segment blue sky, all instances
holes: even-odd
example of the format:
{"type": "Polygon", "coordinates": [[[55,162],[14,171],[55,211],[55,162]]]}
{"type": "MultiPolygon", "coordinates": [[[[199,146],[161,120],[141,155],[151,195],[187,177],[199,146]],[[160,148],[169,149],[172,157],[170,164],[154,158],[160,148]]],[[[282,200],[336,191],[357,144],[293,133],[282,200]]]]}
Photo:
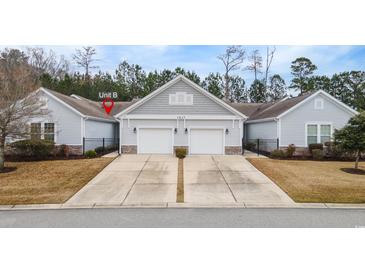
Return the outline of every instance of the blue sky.
{"type": "MultiPolygon", "coordinates": [[[[202,77],[206,76],[210,72],[223,72],[223,64],[215,57],[224,52],[226,46],[101,46],[95,46],[97,52],[98,64],[101,70],[113,72],[120,61],[126,60],[130,63],[140,64],[147,72],[155,69],[160,70],[165,68],[172,69],[178,66],[194,71],[202,77]]],[[[365,46],[276,46],[276,51],[271,70],[272,74],[278,73],[289,83],[291,78],[290,73],[290,64],[295,58],[303,56],[311,59],[313,63],[317,65],[318,69],[316,74],[321,75],[330,75],[337,72],[352,70],[365,70],[365,46]]],[[[47,49],[53,49],[56,53],[65,55],[66,58],[70,59],[75,49],[81,46],[41,46],[47,49]]],[[[248,71],[239,70],[234,73],[241,75],[245,80],[248,85],[253,79],[253,73],[248,71]]],[[[263,55],[266,50],[266,46],[244,46],[248,54],[257,48],[263,55]]],[[[73,65],[72,70],[78,70],[78,67],[73,65]]],[[[22,48],[26,46],[16,46],[22,48]]]]}

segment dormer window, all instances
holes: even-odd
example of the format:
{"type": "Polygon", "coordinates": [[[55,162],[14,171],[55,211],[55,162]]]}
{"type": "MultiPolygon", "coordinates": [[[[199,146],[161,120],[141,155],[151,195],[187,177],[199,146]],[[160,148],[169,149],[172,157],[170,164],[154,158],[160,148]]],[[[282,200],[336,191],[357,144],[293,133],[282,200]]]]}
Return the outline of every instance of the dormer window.
{"type": "Polygon", "coordinates": [[[314,100],[314,109],[317,110],[322,110],[324,107],[324,100],[320,98],[318,98],[314,100]]]}
{"type": "Polygon", "coordinates": [[[188,94],[185,92],[177,92],[174,94],[170,94],[169,97],[169,104],[172,105],[193,105],[193,94],[188,94]]]}

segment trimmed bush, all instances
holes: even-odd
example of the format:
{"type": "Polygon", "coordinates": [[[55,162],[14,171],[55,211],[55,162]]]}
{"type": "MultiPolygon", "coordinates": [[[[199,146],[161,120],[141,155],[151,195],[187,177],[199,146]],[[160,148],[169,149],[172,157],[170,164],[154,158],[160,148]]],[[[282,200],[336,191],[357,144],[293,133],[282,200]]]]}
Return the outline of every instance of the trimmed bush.
{"type": "Polygon", "coordinates": [[[310,153],[312,154],[312,150],[317,149],[324,151],[323,150],[323,144],[321,143],[317,143],[315,144],[309,144],[308,148],[310,153]]]}
{"type": "Polygon", "coordinates": [[[105,149],[101,146],[99,147],[98,147],[94,149],[97,154],[101,154],[105,152],[107,150],[105,149]]]}
{"type": "Polygon", "coordinates": [[[59,149],[59,154],[60,156],[68,158],[70,154],[70,149],[68,145],[62,144],[59,149]]]}
{"type": "Polygon", "coordinates": [[[324,154],[323,150],[319,149],[313,149],[312,152],[312,156],[314,160],[322,160],[324,158],[324,154]]]}
{"type": "Polygon", "coordinates": [[[17,141],[11,144],[11,145],[15,150],[17,155],[20,156],[30,157],[35,159],[38,160],[46,159],[47,157],[51,155],[54,149],[54,143],[50,141],[42,140],[20,140],[22,141],[17,141]]]}
{"type": "Polygon", "coordinates": [[[334,159],[339,159],[344,157],[346,153],[345,153],[338,143],[334,142],[327,142],[325,143],[326,149],[326,156],[327,156],[334,159]]]}
{"type": "Polygon", "coordinates": [[[296,148],[294,144],[290,144],[287,148],[286,152],[286,156],[289,158],[292,158],[296,150],[296,148]]]}
{"type": "Polygon", "coordinates": [[[251,142],[246,144],[245,144],[244,148],[248,150],[254,150],[256,148],[256,144],[251,142]]]}
{"type": "Polygon", "coordinates": [[[98,155],[97,154],[94,150],[89,150],[85,152],[85,157],[90,158],[94,158],[98,155]]]}
{"type": "Polygon", "coordinates": [[[175,151],[176,157],[180,159],[182,159],[186,157],[187,153],[187,149],[185,148],[176,148],[175,151]]]}
{"type": "Polygon", "coordinates": [[[276,150],[278,149],[271,151],[270,155],[271,157],[272,158],[277,159],[281,159],[286,157],[286,153],[282,150],[276,150]]]}

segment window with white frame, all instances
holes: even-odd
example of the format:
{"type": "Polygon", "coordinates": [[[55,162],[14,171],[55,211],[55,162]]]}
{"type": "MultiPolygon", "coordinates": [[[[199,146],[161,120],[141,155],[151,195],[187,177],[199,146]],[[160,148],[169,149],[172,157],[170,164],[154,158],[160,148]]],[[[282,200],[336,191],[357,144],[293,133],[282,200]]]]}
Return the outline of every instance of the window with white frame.
{"type": "Polygon", "coordinates": [[[328,142],[331,140],[331,125],[320,125],[320,143],[321,143],[325,144],[323,143],[328,142]]]}
{"type": "Polygon", "coordinates": [[[46,140],[54,142],[55,140],[55,130],[54,123],[45,123],[44,126],[44,140],[46,140]]]}
{"type": "Polygon", "coordinates": [[[184,92],[177,92],[174,94],[170,94],[169,97],[169,104],[172,105],[192,105],[193,103],[193,94],[188,94],[184,92]]]}
{"type": "Polygon", "coordinates": [[[42,123],[38,122],[39,123],[31,123],[30,126],[30,136],[31,140],[44,140],[55,141],[55,124],[53,123],[44,123],[42,127],[42,123]]]}
{"type": "Polygon", "coordinates": [[[330,124],[316,124],[312,123],[314,124],[307,124],[307,128],[306,130],[307,134],[306,139],[307,137],[307,145],[313,144],[316,143],[321,143],[323,144],[331,140],[331,134],[332,130],[330,124]]]}
{"type": "Polygon", "coordinates": [[[317,110],[322,110],[324,107],[324,100],[322,98],[318,98],[314,100],[314,109],[317,110]]]}
{"type": "Polygon", "coordinates": [[[41,132],[41,123],[31,123],[30,128],[30,136],[31,140],[40,140],[42,135],[41,132]]]}

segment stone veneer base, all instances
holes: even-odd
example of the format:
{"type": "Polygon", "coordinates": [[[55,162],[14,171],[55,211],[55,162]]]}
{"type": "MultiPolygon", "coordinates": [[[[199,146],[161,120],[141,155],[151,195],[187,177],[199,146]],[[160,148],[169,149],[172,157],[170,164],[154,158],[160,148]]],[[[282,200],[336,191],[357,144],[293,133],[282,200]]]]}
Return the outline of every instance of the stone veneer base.
{"type": "Polygon", "coordinates": [[[225,149],[225,155],[238,155],[242,154],[242,147],[240,146],[226,146],[225,149]]]}
{"type": "MultiPolygon", "coordinates": [[[[242,154],[242,150],[241,146],[226,146],[225,149],[225,154],[228,155],[238,155],[242,154]]],[[[135,145],[122,145],[122,153],[125,154],[137,154],[137,146],[135,145]]],[[[189,154],[189,150],[188,146],[174,146],[174,154],[176,148],[183,148],[187,149],[187,154],[189,154]]]]}
{"type": "Polygon", "coordinates": [[[137,154],[137,146],[135,145],[122,145],[122,154],[137,154]]]}

